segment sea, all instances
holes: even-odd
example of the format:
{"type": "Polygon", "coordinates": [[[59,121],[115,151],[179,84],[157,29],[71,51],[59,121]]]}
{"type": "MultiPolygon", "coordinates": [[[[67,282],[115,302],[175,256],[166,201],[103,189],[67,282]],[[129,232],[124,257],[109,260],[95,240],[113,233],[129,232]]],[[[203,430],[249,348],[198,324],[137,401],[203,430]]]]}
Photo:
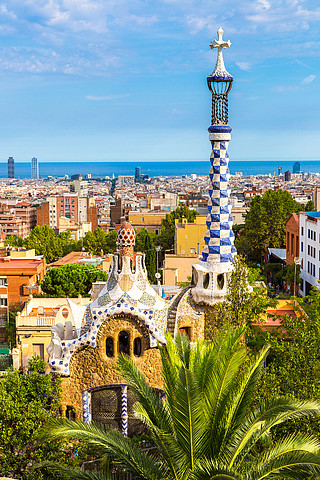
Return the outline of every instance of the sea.
{"type": "MultiPolygon", "coordinates": [[[[123,162],[119,161],[107,162],[39,162],[39,173],[41,178],[70,176],[74,174],[81,174],[86,175],[91,174],[91,178],[101,178],[122,175],[134,175],[136,166],[141,168],[141,174],[146,174],[151,177],[162,176],[176,176],[196,174],[197,175],[208,175],[210,167],[210,161],[196,161],[160,161],[138,162],[123,162]]],[[[278,167],[282,168],[281,173],[288,171],[292,172],[293,165],[295,160],[289,161],[278,160],[236,161],[230,160],[229,166],[231,174],[242,172],[243,176],[257,175],[262,174],[278,174],[278,167]]],[[[15,178],[20,179],[31,179],[31,163],[15,162],[15,178]]],[[[300,171],[306,173],[310,170],[311,173],[320,173],[320,160],[300,161],[300,171]]],[[[0,163],[0,178],[7,178],[7,163],[0,163]]]]}

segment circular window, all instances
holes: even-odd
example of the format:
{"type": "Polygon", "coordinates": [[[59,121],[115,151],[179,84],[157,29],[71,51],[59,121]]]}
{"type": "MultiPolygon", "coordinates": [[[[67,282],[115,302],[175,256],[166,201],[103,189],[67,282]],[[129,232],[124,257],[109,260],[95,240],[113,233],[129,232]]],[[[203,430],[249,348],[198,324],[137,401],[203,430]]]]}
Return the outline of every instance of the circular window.
{"type": "Polygon", "coordinates": [[[69,310],[67,308],[63,308],[62,313],[63,317],[66,318],[67,318],[69,314],[69,310]]]}

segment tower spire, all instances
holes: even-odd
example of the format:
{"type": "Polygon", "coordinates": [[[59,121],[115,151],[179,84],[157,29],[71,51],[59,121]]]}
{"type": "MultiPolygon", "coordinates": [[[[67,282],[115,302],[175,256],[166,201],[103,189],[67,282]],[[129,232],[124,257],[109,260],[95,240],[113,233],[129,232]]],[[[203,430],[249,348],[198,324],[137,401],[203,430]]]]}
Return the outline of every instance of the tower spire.
{"type": "Polygon", "coordinates": [[[212,149],[210,160],[211,166],[209,177],[210,182],[209,187],[208,215],[206,220],[207,228],[204,239],[205,243],[202,253],[201,261],[193,267],[193,282],[195,286],[192,290],[194,300],[199,303],[213,304],[224,299],[227,293],[228,277],[232,269],[233,258],[236,251],[234,244],[234,234],[232,230],[232,222],[230,198],[230,192],[228,185],[230,174],[228,166],[229,161],[228,148],[232,130],[228,123],[228,95],[232,86],[233,78],[225,68],[222,53],[223,49],[230,47],[230,41],[225,42],[222,38],[223,30],[219,27],[218,34],[218,39],[210,44],[210,48],[217,48],[218,54],[215,69],[207,78],[208,87],[212,95],[212,113],[211,124],[208,130],[212,149]]]}

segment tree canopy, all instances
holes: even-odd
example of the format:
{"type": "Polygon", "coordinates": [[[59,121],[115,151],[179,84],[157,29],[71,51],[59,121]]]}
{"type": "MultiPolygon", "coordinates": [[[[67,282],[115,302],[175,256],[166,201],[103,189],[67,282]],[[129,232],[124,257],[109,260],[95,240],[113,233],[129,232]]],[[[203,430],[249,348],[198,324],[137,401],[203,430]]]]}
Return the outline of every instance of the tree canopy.
{"type": "Polygon", "coordinates": [[[82,240],[74,240],[71,235],[70,231],[62,232],[56,236],[54,230],[47,225],[42,226],[37,226],[32,230],[26,239],[11,235],[6,238],[6,245],[30,248],[34,248],[37,255],[43,255],[46,259],[47,263],[51,263],[66,255],[72,251],[81,251],[82,247],[87,251],[95,255],[101,255],[101,253],[112,253],[116,250],[117,238],[117,231],[112,231],[107,235],[99,226],[93,233],[88,231],[82,240]]]}
{"type": "Polygon", "coordinates": [[[32,465],[36,462],[49,459],[68,461],[68,456],[71,461],[71,449],[64,444],[62,449],[62,440],[38,442],[37,437],[40,428],[50,419],[55,417],[60,404],[60,378],[53,379],[50,374],[45,374],[45,362],[40,360],[39,357],[33,357],[29,362],[29,370],[27,376],[16,370],[7,370],[0,379],[0,475],[26,480],[38,480],[52,477],[33,470],[32,465]]]}
{"type": "Polygon", "coordinates": [[[80,295],[84,296],[88,295],[92,285],[92,283],[98,280],[105,281],[107,280],[107,273],[101,270],[85,265],[73,264],[70,264],[59,267],[49,269],[41,285],[42,291],[52,297],[77,297],[80,295]]]}
{"type": "Polygon", "coordinates": [[[240,238],[235,241],[239,253],[247,254],[249,258],[260,261],[268,247],[279,248],[284,248],[286,244],[286,222],[292,213],[297,213],[304,209],[301,205],[293,199],[288,191],[280,190],[269,190],[262,195],[254,197],[251,203],[250,208],[246,215],[244,227],[240,234],[240,238]]]}

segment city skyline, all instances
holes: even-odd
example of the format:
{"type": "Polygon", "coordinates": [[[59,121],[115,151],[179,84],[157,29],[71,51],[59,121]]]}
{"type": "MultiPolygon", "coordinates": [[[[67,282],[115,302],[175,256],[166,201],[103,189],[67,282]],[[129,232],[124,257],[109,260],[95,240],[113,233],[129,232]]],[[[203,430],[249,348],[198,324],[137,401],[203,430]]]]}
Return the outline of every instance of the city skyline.
{"type": "Polygon", "coordinates": [[[38,1],[30,0],[21,6],[13,0],[2,2],[0,10],[0,94],[3,116],[1,124],[0,157],[4,163],[11,154],[17,163],[26,161],[35,155],[40,162],[89,161],[207,160],[210,152],[207,131],[210,121],[210,93],[207,88],[206,77],[214,69],[217,53],[209,51],[209,43],[217,37],[216,31],[221,24],[225,32],[224,39],[231,40],[232,48],[225,52],[225,65],[234,78],[234,84],[230,97],[230,125],[233,129],[230,156],[232,160],[286,159],[319,159],[317,134],[319,127],[318,111],[319,97],[319,29],[320,9],[313,0],[298,0],[216,1],[213,14],[211,3],[206,0],[196,1],[165,0],[149,3],[135,0],[130,3],[124,0],[116,3],[104,0],[68,1],[64,0],[38,1]]]}

